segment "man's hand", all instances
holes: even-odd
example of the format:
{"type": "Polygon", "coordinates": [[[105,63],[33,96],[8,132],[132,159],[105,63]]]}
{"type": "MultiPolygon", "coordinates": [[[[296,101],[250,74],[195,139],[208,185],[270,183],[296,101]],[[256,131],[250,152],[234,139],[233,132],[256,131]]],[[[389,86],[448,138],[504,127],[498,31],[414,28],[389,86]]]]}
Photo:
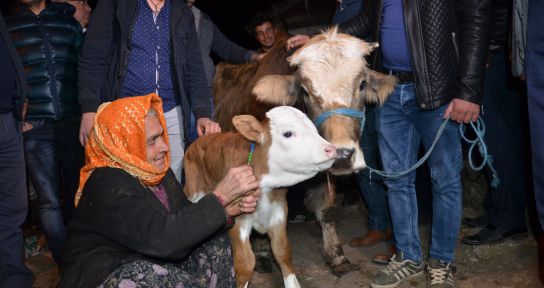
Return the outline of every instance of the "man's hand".
{"type": "Polygon", "coordinates": [[[286,43],[286,50],[289,51],[294,48],[304,45],[305,43],[309,41],[310,37],[306,35],[298,34],[288,39],[286,43]]]}
{"type": "Polygon", "coordinates": [[[247,196],[251,195],[255,189],[259,188],[259,183],[256,178],[251,167],[247,165],[236,167],[230,169],[222,180],[218,184],[214,190],[213,193],[217,196],[223,201],[223,205],[226,207],[232,202],[236,199],[247,194],[247,196]]]}
{"type": "Polygon", "coordinates": [[[198,136],[199,136],[216,133],[221,132],[221,129],[218,123],[213,121],[208,118],[199,118],[197,121],[197,130],[198,136]]]}
{"type": "Polygon", "coordinates": [[[88,137],[91,130],[94,124],[94,122],[96,114],[95,112],[85,112],[87,113],[83,113],[80,128],[79,135],[79,139],[82,146],[85,147],[85,146],[88,141],[88,137]]]}
{"type": "Polygon", "coordinates": [[[254,62],[259,62],[268,54],[266,53],[255,53],[251,55],[251,61],[254,62]]]}
{"type": "Polygon", "coordinates": [[[480,111],[480,106],[471,102],[465,100],[459,99],[453,99],[448,106],[445,112],[444,119],[450,117],[454,121],[460,123],[467,123],[467,125],[470,121],[474,122],[477,121],[480,111]]]}

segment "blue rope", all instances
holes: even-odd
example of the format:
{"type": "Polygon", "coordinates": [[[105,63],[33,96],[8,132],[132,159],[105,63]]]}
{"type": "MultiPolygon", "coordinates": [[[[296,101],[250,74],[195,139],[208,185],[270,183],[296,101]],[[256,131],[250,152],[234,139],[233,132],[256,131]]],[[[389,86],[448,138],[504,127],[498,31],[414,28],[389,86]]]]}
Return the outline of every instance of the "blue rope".
{"type": "Polygon", "coordinates": [[[491,172],[492,178],[490,185],[494,188],[498,188],[500,184],[500,180],[497,172],[492,164],[493,163],[492,156],[488,152],[487,146],[484,141],[484,137],[486,129],[485,125],[480,116],[476,122],[470,122],[471,127],[475,131],[476,137],[473,139],[468,139],[464,134],[466,129],[464,125],[460,125],[460,132],[463,140],[470,144],[468,152],[468,161],[471,169],[475,171],[480,171],[487,164],[491,172]],[[483,159],[481,164],[476,167],[473,162],[472,158],[472,154],[477,144],[479,152],[483,159]]]}
{"type": "Polygon", "coordinates": [[[340,108],[324,112],[317,117],[314,121],[315,126],[318,127],[328,118],[331,116],[336,115],[340,115],[357,118],[360,119],[361,135],[366,121],[365,112],[349,108],[340,108]]]}
{"type": "MultiPolygon", "coordinates": [[[[487,146],[484,141],[485,129],[484,122],[480,116],[476,122],[469,122],[476,135],[475,139],[468,139],[464,134],[466,129],[464,124],[459,125],[460,133],[463,140],[470,144],[470,147],[468,151],[468,161],[471,169],[475,171],[481,171],[487,164],[492,174],[491,186],[496,189],[500,184],[500,180],[496,171],[492,164],[492,157],[488,154],[487,146]],[[472,158],[472,154],[476,145],[483,159],[481,164],[477,167],[474,164],[472,158]]],[[[378,170],[368,166],[369,175],[370,179],[374,173],[386,178],[398,178],[408,174],[414,171],[426,161],[432,152],[451,118],[448,118],[443,121],[431,146],[423,157],[415,163],[412,167],[405,171],[399,172],[389,172],[378,170]]],[[[361,125],[361,135],[362,133],[366,119],[364,111],[361,111],[349,108],[341,108],[325,112],[318,116],[314,121],[315,125],[318,127],[328,118],[333,115],[341,115],[351,117],[359,118],[361,125]]]]}
{"type": "MultiPolygon", "coordinates": [[[[492,164],[492,159],[488,152],[487,147],[484,141],[485,127],[483,120],[479,117],[475,125],[473,121],[470,124],[477,136],[473,139],[468,139],[464,134],[466,129],[464,123],[459,126],[461,136],[463,140],[470,144],[470,147],[467,154],[469,164],[472,170],[479,171],[483,169],[486,164],[491,171],[492,177],[491,186],[496,189],[500,184],[500,180],[496,171],[492,164]],[[480,153],[483,159],[481,164],[477,167],[474,164],[472,158],[475,145],[478,145],[480,153]]],[[[369,178],[374,173],[386,178],[398,178],[414,171],[426,161],[434,149],[445,128],[450,120],[449,117],[443,121],[431,146],[424,156],[410,168],[408,170],[400,172],[389,172],[373,169],[375,168],[367,167],[369,170],[369,178]]]]}

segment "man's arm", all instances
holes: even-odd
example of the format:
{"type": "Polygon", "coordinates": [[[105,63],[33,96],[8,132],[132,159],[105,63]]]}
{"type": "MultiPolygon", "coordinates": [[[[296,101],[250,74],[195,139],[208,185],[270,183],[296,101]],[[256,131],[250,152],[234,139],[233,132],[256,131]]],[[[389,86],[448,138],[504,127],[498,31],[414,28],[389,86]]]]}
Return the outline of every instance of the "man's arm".
{"type": "Polygon", "coordinates": [[[187,86],[185,88],[191,104],[191,107],[196,119],[203,118],[211,118],[212,113],[211,112],[210,102],[211,96],[207,87],[207,79],[205,75],[200,49],[200,46],[194,23],[194,15],[189,11],[186,16],[192,18],[186,22],[191,26],[187,28],[188,34],[185,53],[187,66],[186,81],[187,86]]]}
{"type": "Polygon", "coordinates": [[[463,122],[476,121],[479,115],[482,99],[483,81],[485,74],[485,66],[487,59],[487,55],[491,32],[491,27],[493,12],[493,0],[466,0],[461,2],[460,7],[462,21],[460,27],[459,34],[461,39],[459,55],[460,55],[458,73],[458,79],[455,96],[445,113],[445,117],[451,117],[451,119],[460,123],[463,122]]]}
{"type": "Polygon", "coordinates": [[[85,146],[90,130],[94,122],[94,118],[97,108],[101,104],[100,97],[100,91],[102,87],[102,82],[109,66],[111,59],[108,59],[109,50],[113,42],[114,16],[115,8],[112,1],[100,1],[93,12],[81,54],[78,69],[79,103],[83,114],[80,128],[79,139],[81,144],[85,146]]]}
{"type": "Polygon", "coordinates": [[[339,32],[348,34],[362,39],[366,38],[371,31],[371,22],[374,16],[373,14],[374,8],[373,6],[376,1],[371,2],[373,3],[366,4],[365,2],[364,8],[360,10],[359,14],[344,22],[338,25],[339,32]]]}
{"type": "Polygon", "coordinates": [[[226,61],[231,63],[238,64],[247,62],[251,61],[251,55],[258,53],[244,48],[229,40],[210,19],[206,20],[210,21],[213,27],[213,38],[212,42],[211,51],[222,59],[226,61]]]}
{"type": "Polygon", "coordinates": [[[191,107],[197,121],[197,132],[199,136],[206,134],[215,133],[221,131],[219,124],[210,120],[212,114],[210,98],[212,98],[209,90],[202,60],[200,46],[194,22],[194,16],[188,9],[189,13],[186,16],[190,18],[188,22],[190,26],[188,28],[189,32],[187,37],[186,54],[187,69],[186,78],[187,87],[185,87],[190,101],[191,107]]]}

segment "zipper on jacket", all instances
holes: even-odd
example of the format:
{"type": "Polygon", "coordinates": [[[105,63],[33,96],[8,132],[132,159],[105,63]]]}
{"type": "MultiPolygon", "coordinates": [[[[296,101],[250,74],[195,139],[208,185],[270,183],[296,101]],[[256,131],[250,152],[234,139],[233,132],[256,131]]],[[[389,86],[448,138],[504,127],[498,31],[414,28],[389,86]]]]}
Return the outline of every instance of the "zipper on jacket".
{"type": "Polygon", "coordinates": [[[36,15],[37,22],[41,37],[42,37],[46,58],[47,71],[50,73],[50,80],[49,88],[51,93],[52,99],[52,103],[54,107],[53,118],[54,120],[60,119],[60,110],[59,103],[60,101],[56,83],[57,79],[56,69],[54,68],[55,62],[54,55],[52,49],[50,40],[48,37],[42,22],[40,18],[41,13],[40,11],[40,15],[36,15]]]}
{"type": "Polygon", "coordinates": [[[456,51],[457,60],[459,61],[460,56],[459,55],[459,51],[457,42],[456,37],[456,32],[452,32],[451,35],[452,33],[452,40],[454,47],[455,53],[456,51]]]}
{"type": "MultiPolygon", "coordinates": [[[[379,42],[380,42],[380,39],[381,35],[380,35],[383,10],[383,0],[379,2],[379,7],[377,15],[375,16],[377,20],[376,31],[375,36],[376,34],[376,39],[372,39],[372,41],[379,42]]],[[[372,65],[376,70],[376,67],[382,67],[381,64],[378,66],[378,58],[382,58],[384,56],[377,57],[378,55],[378,51],[376,51],[376,56],[373,57],[373,61],[372,65]]],[[[374,7],[370,7],[371,10],[374,7]]],[[[380,49],[382,48],[377,48],[380,49]]]]}

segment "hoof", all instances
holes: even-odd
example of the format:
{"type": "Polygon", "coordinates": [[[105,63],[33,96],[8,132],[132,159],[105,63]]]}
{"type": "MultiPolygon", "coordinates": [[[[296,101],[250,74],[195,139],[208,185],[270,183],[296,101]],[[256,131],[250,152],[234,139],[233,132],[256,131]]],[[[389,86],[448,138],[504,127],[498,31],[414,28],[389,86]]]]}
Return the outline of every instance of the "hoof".
{"type": "Polygon", "coordinates": [[[346,262],[333,267],[332,268],[332,272],[335,276],[340,277],[341,277],[346,274],[359,269],[360,265],[353,264],[348,262],[346,262]]]}

